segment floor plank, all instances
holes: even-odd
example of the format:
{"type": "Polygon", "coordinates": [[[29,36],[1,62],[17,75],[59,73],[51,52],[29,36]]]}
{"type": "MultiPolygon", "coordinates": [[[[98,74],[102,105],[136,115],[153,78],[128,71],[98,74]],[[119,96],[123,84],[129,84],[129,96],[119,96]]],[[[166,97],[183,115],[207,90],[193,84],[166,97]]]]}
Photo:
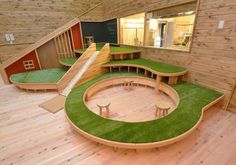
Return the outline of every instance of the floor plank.
{"type": "Polygon", "coordinates": [[[138,150],[116,149],[96,143],[86,139],[74,131],[67,122],[63,111],[52,114],[38,107],[39,104],[55,96],[57,92],[27,92],[18,89],[12,85],[6,86],[0,88],[0,164],[77,164],[86,165],[90,164],[97,165],[117,165],[124,164],[135,165],[139,164],[144,165],[146,164],[151,165],[157,164],[174,165],[193,165],[197,164],[216,165],[223,165],[221,164],[231,165],[236,164],[236,132],[235,128],[236,122],[236,115],[226,111],[224,111],[217,107],[213,107],[205,112],[203,121],[195,132],[185,139],[175,144],[155,149],[145,150],[138,150]]]}
{"type": "Polygon", "coordinates": [[[97,105],[98,101],[105,98],[107,100],[111,103],[109,107],[110,111],[108,116],[105,111],[102,114],[103,117],[108,118],[115,120],[125,121],[129,122],[133,122],[153,120],[157,118],[156,113],[155,103],[159,101],[159,100],[163,100],[170,105],[170,110],[167,112],[171,113],[174,109],[174,103],[172,99],[163,93],[158,93],[152,88],[140,86],[136,86],[131,90],[127,90],[122,86],[114,86],[116,87],[107,88],[103,90],[98,92],[88,99],[86,103],[90,110],[95,113],[99,115],[99,109],[97,105]]]}

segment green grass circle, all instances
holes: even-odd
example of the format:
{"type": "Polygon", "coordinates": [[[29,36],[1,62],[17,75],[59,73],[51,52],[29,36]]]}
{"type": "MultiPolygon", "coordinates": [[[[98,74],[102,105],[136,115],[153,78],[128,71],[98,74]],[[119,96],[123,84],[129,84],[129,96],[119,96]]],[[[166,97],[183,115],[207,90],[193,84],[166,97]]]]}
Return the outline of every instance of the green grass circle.
{"type": "Polygon", "coordinates": [[[66,114],[71,122],[77,127],[91,135],[104,139],[117,142],[128,143],[148,143],[157,142],[173,138],[182,134],[191,129],[199,120],[202,112],[202,108],[211,102],[218,98],[222,96],[222,94],[216,91],[197,85],[186,82],[181,82],[177,84],[172,86],[176,91],[179,95],[180,101],[179,105],[176,110],[167,116],[162,118],[150,121],[130,123],[130,122],[118,121],[104,118],[92,112],[88,109],[83,101],[83,96],[85,92],[89,87],[98,82],[106,79],[111,77],[124,76],[137,76],[137,74],[131,73],[108,73],[110,74],[105,74],[94,79],[72,90],[66,100],[65,107],[66,114]]]}

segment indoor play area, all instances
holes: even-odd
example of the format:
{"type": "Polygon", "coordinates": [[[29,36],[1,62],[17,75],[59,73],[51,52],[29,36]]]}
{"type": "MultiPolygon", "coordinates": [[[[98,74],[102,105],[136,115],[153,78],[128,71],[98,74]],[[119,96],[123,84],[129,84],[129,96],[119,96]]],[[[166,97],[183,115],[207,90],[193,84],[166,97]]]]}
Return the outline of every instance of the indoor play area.
{"type": "MultiPolygon", "coordinates": [[[[110,47],[109,43],[102,46],[93,43],[86,49],[75,50],[75,52],[80,54],[78,58],[72,57],[68,57],[60,59],[60,63],[64,67],[60,68],[48,69],[14,74],[9,78],[17,87],[28,90],[44,90],[55,89],[59,91],[60,95],[65,96],[65,108],[66,116],[70,124],[80,133],[91,140],[114,147],[134,149],[145,149],[158,147],[170,144],[179,141],[188,135],[197,128],[201,121],[204,111],[221,100],[224,96],[224,94],[201,86],[184,81],[183,77],[188,71],[186,68],[167,64],[141,58],[141,51],[131,48],[116,46],[110,47]],[[94,75],[95,72],[100,73],[100,76],[94,75]],[[183,119],[188,119],[183,123],[183,119]],[[70,67],[67,71],[67,67],[70,67]]],[[[44,108],[50,110],[47,106],[41,106],[44,108]]],[[[52,103],[57,104],[54,99],[52,103]]]]}
{"type": "Polygon", "coordinates": [[[231,0],[226,1],[216,0],[205,0],[141,1],[125,0],[110,1],[106,0],[98,1],[92,0],[87,2],[79,0],[73,1],[18,1],[4,2],[0,7],[0,19],[4,26],[0,26],[3,36],[0,40],[0,92],[0,164],[91,164],[100,165],[141,164],[145,165],[164,164],[198,164],[231,165],[235,164],[236,134],[235,128],[236,120],[236,57],[234,52],[235,46],[235,16],[234,7],[236,3],[231,0]]]}

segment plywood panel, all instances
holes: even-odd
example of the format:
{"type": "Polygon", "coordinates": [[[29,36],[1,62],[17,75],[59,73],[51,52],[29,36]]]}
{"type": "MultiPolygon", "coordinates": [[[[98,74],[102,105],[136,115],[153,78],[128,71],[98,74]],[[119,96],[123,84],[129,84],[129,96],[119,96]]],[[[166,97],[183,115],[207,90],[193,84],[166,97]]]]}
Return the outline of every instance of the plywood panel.
{"type": "MultiPolygon", "coordinates": [[[[196,83],[224,92],[226,95],[224,104],[226,104],[233,87],[233,81],[236,77],[236,45],[235,47],[236,39],[236,1],[228,0],[200,0],[195,32],[194,32],[192,48],[190,52],[185,52],[170,50],[147,48],[139,48],[143,51],[141,56],[144,58],[160,61],[166,63],[183,66],[189,69],[188,76],[185,78],[189,81],[196,83]],[[217,27],[220,20],[225,20],[225,24],[224,29],[218,29],[217,27]]],[[[125,1],[119,0],[114,2],[110,2],[104,7],[106,18],[121,17],[132,14],[170,6],[171,5],[185,3],[185,0],[176,0],[169,2],[161,0],[157,0],[149,1],[145,0],[131,1],[132,0],[125,1]]],[[[236,112],[236,97],[234,93],[228,109],[236,112]]]]}
{"type": "MultiPolygon", "coordinates": [[[[33,43],[37,41],[44,36],[52,32],[64,24],[79,16],[100,3],[100,0],[88,0],[90,1],[76,0],[75,1],[69,0],[58,1],[52,0],[42,1],[20,0],[2,0],[0,4],[0,30],[1,34],[0,41],[0,45],[7,44],[4,37],[4,33],[13,33],[15,37],[15,42],[17,45],[13,45],[0,46],[0,56],[2,61],[12,57],[16,52],[25,48],[29,46],[24,43],[33,43]],[[11,48],[5,48],[9,46],[11,48]],[[18,45],[21,45],[20,48],[18,45]]],[[[80,18],[84,20],[88,20],[96,18],[101,20],[102,14],[102,8],[98,7],[93,10],[91,14],[87,13],[80,18]]]]}
{"type": "Polygon", "coordinates": [[[56,51],[56,47],[54,41],[55,40],[50,40],[50,41],[43,45],[37,49],[38,55],[41,65],[42,69],[46,69],[51,68],[60,67],[58,56],[56,51]]]}

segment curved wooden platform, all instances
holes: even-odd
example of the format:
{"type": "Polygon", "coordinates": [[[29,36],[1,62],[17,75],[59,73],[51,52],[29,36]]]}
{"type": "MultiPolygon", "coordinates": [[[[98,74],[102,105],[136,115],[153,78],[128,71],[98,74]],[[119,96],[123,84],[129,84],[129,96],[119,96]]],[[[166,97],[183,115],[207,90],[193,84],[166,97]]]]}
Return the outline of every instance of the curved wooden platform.
{"type": "MultiPolygon", "coordinates": [[[[184,82],[173,86],[173,89],[165,84],[161,83],[160,88],[162,88],[164,92],[168,92],[177,102],[179,97],[179,103],[175,111],[163,118],[145,122],[136,122],[134,123],[118,121],[106,119],[93,113],[89,110],[84,102],[86,98],[90,96],[95,92],[102,89],[108,85],[112,85],[116,80],[118,84],[122,79],[133,74],[126,74],[107,74],[99,77],[79,87],[72,90],[66,101],[66,105],[65,109],[67,118],[71,125],[79,132],[86,137],[97,142],[115,147],[138,149],[153,148],[158,147],[176,142],[188,136],[194,130],[195,130],[201,121],[204,110],[205,110],[222,99],[223,95],[221,93],[199,86],[184,82]],[[95,88],[98,84],[99,88],[95,88]],[[119,76],[117,79],[113,78],[119,76]],[[104,81],[106,85],[103,84],[104,81]]],[[[149,86],[155,86],[155,81],[147,78],[135,76],[140,82],[149,86]]]]}
{"type": "Polygon", "coordinates": [[[54,68],[52,69],[47,69],[21,73],[15,74],[10,77],[10,80],[13,84],[22,89],[31,90],[57,90],[57,83],[63,76],[66,72],[64,69],[60,68],[54,68]]]}
{"type": "Polygon", "coordinates": [[[158,76],[164,77],[168,77],[168,84],[176,84],[178,80],[178,77],[185,75],[187,73],[187,69],[185,68],[171,65],[153,61],[144,59],[135,59],[131,60],[117,61],[112,61],[102,66],[104,67],[108,67],[112,73],[113,69],[114,68],[118,68],[119,73],[123,68],[126,68],[127,72],[130,72],[131,68],[135,68],[136,73],[139,73],[139,70],[142,69],[144,70],[144,75],[146,76],[149,74],[151,78],[158,76]]]}
{"type": "MultiPolygon", "coordinates": [[[[135,49],[134,48],[120,47],[110,46],[110,52],[109,57],[110,55],[110,60],[120,60],[131,59],[140,58],[141,54],[141,50],[135,49]]],[[[71,67],[76,61],[79,58],[75,57],[67,57],[65,58],[61,58],[59,61],[60,64],[67,67],[71,67]]],[[[74,52],[77,53],[81,55],[85,52],[86,49],[78,49],[74,52]]],[[[101,46],[97,46],[96,50],[100,51],[102,48],[101,46]]]]}
{"type": "Polygon", "coordinates": [[[57,84],[55,83],[22,83],[11,81],[11,82],[19,88],[27,90],[31,90],[35,91],[40,90],[57,90],[57,84]]]}
{"type": "MultiPolygon", "coordinates": [[[[62,68],[57,68],[40,70],[21,73],[15,74],[10,77],[11,82],[13,83],[20,88],[28,90],[41,90],[54,89],[60,91],[58,92],[62,92],[83,67],[89,59],[96,51],[96,45],[94,44],[93,43],[73,65],[68,71],[62,68]]],[[[108,62],[109,50],[109,46],[107,43],[99,53],[99,57],[98,57],[94,60],[95,65],[88,67],[86,72],[87,73],[82,75],[81,79],[76,82],[77,83],[82,83],[88,79],[92,79],[91,78],[104,73],[108,71],[100,66],[108,62]],[[96,71],[93,71],[95,67],[96,71]]]]}
{"type": "Polygon", "coordinates": [[[79,59],[76,57],[65,57],[67,58],[63,58],[59,59],[59,63],[64,66],[69,67],[70,67],[79,59]]]}

